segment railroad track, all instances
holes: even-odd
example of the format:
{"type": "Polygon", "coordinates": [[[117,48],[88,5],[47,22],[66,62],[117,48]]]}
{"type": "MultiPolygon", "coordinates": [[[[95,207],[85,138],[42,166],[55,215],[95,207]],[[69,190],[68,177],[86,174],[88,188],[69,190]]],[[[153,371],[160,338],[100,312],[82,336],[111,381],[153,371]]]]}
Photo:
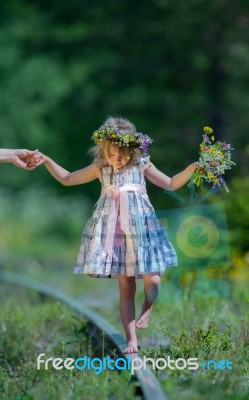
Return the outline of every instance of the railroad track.
{"type": "MultiPolygon", "coordinates": [[[[0,280],[7,283],[22,286],[36,291],[43,295],[47,296],[64,303],[72,309],[76,311],[83,316],[100,330],[104,332],[106,337],[117,347],[124,357],[128,358],[128,355],[123,353],[126,343],[123,335],[104,318],[99,314],[87,306],[83,301],[79,301],[56,290],[48,285],[41,283],[29,278],[0,269],[0,280]]],[[[158,380],[149,367],[144,368],[146,369],[139,369],[135,370],[136,377],[140,385],[141,391],[145,400],[149,400],[153,399],[160,400],[167,400],[167,397],[158,380]]],[[[133,358],[140,358],[137,353],[130,356],[133,358]]]]}

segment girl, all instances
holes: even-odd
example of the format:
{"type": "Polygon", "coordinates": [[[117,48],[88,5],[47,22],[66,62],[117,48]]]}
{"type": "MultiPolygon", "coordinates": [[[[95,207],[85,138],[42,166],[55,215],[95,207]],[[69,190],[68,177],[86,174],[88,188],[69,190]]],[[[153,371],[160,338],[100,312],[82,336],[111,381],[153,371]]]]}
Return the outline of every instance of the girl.
{"type": "Polygon", "coordinates": [[[160,286],[160,274],[165,272],[169,267],[177,265],[177,257],[174,249],[168,240],[165,232],[146,193],[145,177],[154,184],[164,189],[171,190],[176,190],[184,185],[190,178],[198,165],[193,163],[172,178],[159,171],[151,161],[147,152],[149,144],[153,141],[147,136],[137,132],[134,125],[126,119],[109,117],[101,127],[93,134],[92,138],[96,145],[90,150],[94,157],[93,163],[87,167],[71,173],[57,164],[50,158],[40,153],[41,160],[39,164],[43,163],[54,178],[66,186],[83,184],[98,178],[102,186],[101,196],[94,207],[92,216],[88,221],[83,233],[81,245],[74,274],[86,274],[92,277],[103,278],[117,278],[120,292],[120,314],[126,336],[127,346],[123,353],[138,353],[136,332],[136,328],[146,328],[151,314],[153,304],[158,295],[160,286]],[[139,318],[135,321],[135,303],[136,279],[143,279],[144,285],[144,300],[139,318]]]}

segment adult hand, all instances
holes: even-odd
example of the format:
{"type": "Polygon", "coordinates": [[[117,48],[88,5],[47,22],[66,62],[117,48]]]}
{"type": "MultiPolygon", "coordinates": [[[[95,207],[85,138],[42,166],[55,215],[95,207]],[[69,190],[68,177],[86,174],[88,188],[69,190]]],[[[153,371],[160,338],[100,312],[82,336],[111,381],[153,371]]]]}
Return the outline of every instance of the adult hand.
{"type": "Polygon", "coordinates": [[[17,149],[15,150],[10,150],[10,162],[17,166],[18,167],[27,170],[31,170],[35,168],[39,162],[40,161],[40,157],[38,155],[38,150],[31,151],[26,149],[17,149]]]}

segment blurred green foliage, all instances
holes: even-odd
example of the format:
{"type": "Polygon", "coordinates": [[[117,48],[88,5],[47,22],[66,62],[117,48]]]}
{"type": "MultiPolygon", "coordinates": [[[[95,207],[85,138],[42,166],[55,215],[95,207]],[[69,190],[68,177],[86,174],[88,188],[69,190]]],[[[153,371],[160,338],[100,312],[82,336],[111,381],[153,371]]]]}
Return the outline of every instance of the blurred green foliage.
{"type": "Polygon", "coordinates": [[[74,264],[79,250],[83,228],[90,216],[91,210],[91,204],[87,197],[79,196],[67,196],[61,197],[48,190],[35,187],[21,192],[14,197],[6,191],[0,191],[0,219],[1,223],[0,238],[0,266],[12,266],[14,265],[23,270],[25,266],[32,264],[30,260],[35,260],[43,265],[47,263],[51,265],[62,267],[74,264]]]}
{"type": "Polygon", "coordinates": [[[226,204],[226,208],[228,219],[228,225],[231,245],[233,249],[236,249],[236,252],[240,254],[241,253],[249,252],[248,236],[249,230],[249,210],[248,206],[249,190],[249,178],[243,179],[244,180],[236,178],[231,183],[231,188],[232,194],[227,199],[226,204]]]}
{"type": "MultiPolygon", "coordinates": [[[[86,166],[90,161],[87,151],[91,144],[90,135],[108,115],[121,115],[133,121],[139,130],[149,134],[154,140],[150,151],[152,160],[159,169],[171,176],[198,158],[198,147],[204,125],[212,125],[217,138],[232,143],[235,149],[233,158],[237,165],[227,175],[228,185],[230,177],[246,178],[249,152],[248,137],[249,122],[248,118],[249,48],[249,3],[244,0],[218,0],[212,3],[201,0],[176,1],[170,0],[131,1],[119,2],[115,0],[54,1],[42,0],[2,0],[0,4],[0,125],[1,129],[0,147],[13,148],[38,148],[71,171],[86,166]]],[[[2,163],[0,171],[0,185],[16,196],[18,190],[26,189],[34,183],[51,187],[60,195],[78,195],[83,192],[96,201],[101,185],[96,181],[81,187],[64,187],[49,176],[44,167],[30,173],[2,163]]],[[[155,209],[163,209],[176,206],[176,201],[163,194],[149,182],[148,191],[155,209]]],[[[230,211],[234,198],[243,203],[244,184],[242,179],[234,191],[224,199],[230,211]]],[[[241,240],[241,249],[246,247],[243,222],[243,233],[236,234],[241,240]]],[[[187,187],[179,192],[188,195],[187,187]]],[[[237,212],[230,216],[238,221],[237,212]]]]}

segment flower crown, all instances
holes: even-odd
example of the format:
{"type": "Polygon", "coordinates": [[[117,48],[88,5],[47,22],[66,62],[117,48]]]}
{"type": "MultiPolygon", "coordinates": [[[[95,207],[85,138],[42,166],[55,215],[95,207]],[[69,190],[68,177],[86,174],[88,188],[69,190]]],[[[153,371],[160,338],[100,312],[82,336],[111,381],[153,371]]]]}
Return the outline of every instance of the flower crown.
{"type": "Polygon", "coordinates": [[[142,151],[145,156],[148,152],[149,145],[153,140],[148,136],[139,132],[127,133],[115,127],[111,127],[105,128],[100,127],[98,130],[94,131],[91,139],[96,143],[94,144],[99,144],[103,141],[109,140],[114,144],[121,146],[137,147],[142,151]]]}

